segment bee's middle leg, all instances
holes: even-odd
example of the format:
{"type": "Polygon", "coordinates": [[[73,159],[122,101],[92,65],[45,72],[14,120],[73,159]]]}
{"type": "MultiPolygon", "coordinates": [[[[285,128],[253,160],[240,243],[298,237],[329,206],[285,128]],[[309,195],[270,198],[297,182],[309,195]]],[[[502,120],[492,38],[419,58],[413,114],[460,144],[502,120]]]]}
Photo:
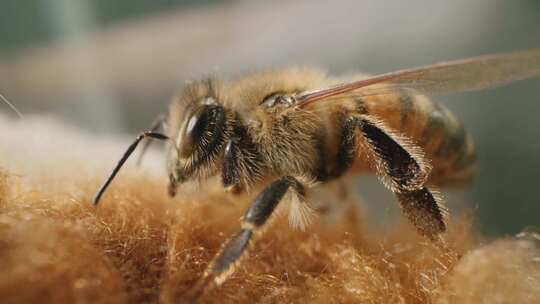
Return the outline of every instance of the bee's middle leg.
{"type": "MultiPolygon", "coordinates": [[[[318,199],[315,203],[316,210],[320,213],[326,214],[326,218],[334,219],[334,216],[339,216],[344,212],[348,212],[350,208],[355,206],[358,199],[356,193],[352,193],[353,187],[349,187],[350,180],[340,179],[351,167],[358,154],[358,144],[357,125],[356,120],[343,115],[341,118],[341,123],[340,132],[337,150],[334,161],[321,160],[321,164],[316,176],[317,181],[324,182],[326,186],[315,190],[318,191],[316,196],[318,199]],[[328,163],[334,164],[328,167],[328,163]]],[[[322,150],[320,155],[325,155],[322,150]]]]}
{"type": "Polygon", "coordinates": [[[322,182],[324,182],[339,178],[349,170],[353,163],[358,152],[358,141],[356,132],[357,124],[356,119],[352,118],[344,118],[341,128],[341,132],[339,145],[336,156],[335,165],[329,168],[326,165],[324,161],[317,175],[317,179],[322,182]]]}
{"type": "Polygon", "coordinates": [[[296,178],[289,176],[285,176],[275,181],[268,186],[258,195],[242,218],[241,229],[228,240],[214,259],[207,268],[202,277],[188,295],[189,298],[195,299],[202,295],[205,291],[212,286],[219,286],[233,273],[242,256],[246,251],[248,247],[253,240],[253,236],[261,227],[265,225],[272,214],[285,195],[289,190],[294,191],[296,195],[305,196],[305,188],[296,178]]]}

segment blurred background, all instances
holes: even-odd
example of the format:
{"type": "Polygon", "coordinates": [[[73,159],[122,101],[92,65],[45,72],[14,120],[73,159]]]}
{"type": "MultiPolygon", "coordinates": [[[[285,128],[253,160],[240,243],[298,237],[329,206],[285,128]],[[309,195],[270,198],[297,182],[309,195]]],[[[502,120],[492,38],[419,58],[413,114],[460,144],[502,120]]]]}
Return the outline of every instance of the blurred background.
{"type": "MultiPolygon", "coordinates": [[[[36,1],[2,0],[0,12],[0,91],[27,116],[42,115],[52,116],[98,136],[132,136],[149,126],[154,117],[165,110],[170,97],[188,80],[213,74],[228,75],[263,68],[294,64],[318,66],[334,74],[359,71],[375,74],[394,70],[484,54],[540,47],[540,1],[475,0],[433,1],[428,0],[390,1],[363,0],[321,1],[313,0],[291,1],[99,0],[42,0],[36,1]]],[[[438,99],[458,114],[477,141],[480,160],[480,171],[475,183],[465,190],[446,192],[453,210],[463,208],[472,209],[482,231],[492,236],[518,233],[527,226],[540,226],[540,205],[536,187],[539,181],[540,156],[540,78],[482,92],[453,95],[438,99]]],[[[367,209],[384,223],[400,211],[386,202],[392,197],[372,178],[360,178],[358,186],[369,203],[367,209]]],[[[9,113],[6,105],[0,105],[0,112],[9,113]]]]}

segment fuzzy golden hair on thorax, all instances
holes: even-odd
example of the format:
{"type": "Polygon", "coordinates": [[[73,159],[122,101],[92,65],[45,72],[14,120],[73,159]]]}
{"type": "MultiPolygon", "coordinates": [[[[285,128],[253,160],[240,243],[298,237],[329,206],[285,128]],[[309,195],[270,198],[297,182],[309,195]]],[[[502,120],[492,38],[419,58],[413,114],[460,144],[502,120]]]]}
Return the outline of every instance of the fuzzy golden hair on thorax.
{"type": "Polygon", "coordinates": [[[325,83],[326,73],[318,69],[307,67],[290,67],[279,69],[273,69],[251,73],[245,75],[232,80],[228,84],[224,105],[229,106],[236,110],[242,112],[242,107],[246,105],[250,107],[256,107],[268,96],[273,93],[293,93],[320,87],[325,83]]]}
{"type": "Polygon", "coordinates": [[[323,132],[323,122],[312,112],[289,108],[275,107],[266,108],[261,106],[265,99],[275,94],[293,94],[319,87],[324,84],[326,74],[320,70],[306,67],[290,67],[281,69],[274,69],[250,74],[231,81],[226,89],[225,105],[238,112],[242,118],[255,142],[260,148],[263,156],[273,175],[304,175],[312,169],[318,160],[317,155],[315,138],[317,133],[323,132]]]}

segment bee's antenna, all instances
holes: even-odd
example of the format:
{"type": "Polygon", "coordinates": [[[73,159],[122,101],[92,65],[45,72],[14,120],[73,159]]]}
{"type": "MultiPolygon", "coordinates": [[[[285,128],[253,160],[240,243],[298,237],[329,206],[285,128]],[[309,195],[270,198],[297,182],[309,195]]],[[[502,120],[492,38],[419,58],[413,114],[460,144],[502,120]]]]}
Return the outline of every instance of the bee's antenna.
{"type": "MultiPolygon", "coordinates": [[[[160,129],[164,130],[165,128],[165,120],[166,116],[164,114],[160,114],[154,121],[151,126],[149,130],[151,132],[156,132],[160,129]]],[[[151,140],[147,140],[144,144],[140,153],[137,159],[137,160],[136,164],[138,168],[141,165],[143,157],[150,146],[152,142],[151,140]]]]}
{"type": "Polygon", "coordinates": [[[111,174],[100,188],[97,193],[93,200],[93,204],[97,206],[98,203],[101,197],[107,188],[119,171],[125,162],[133,152],[141,140],[147,137],[162,140],[167,140],[170,138],[163,134],[150,131],[145,131],[137,136],[134,142],[130,145],[116,165],[111,174]]]}
{"type": "Polygon", "coordinates": [[[24,119],[24,117],[20,111],[6,98],[1,94],[0,95],[0,99],[6,103],[19,117],[20,119],[24,119]]]}

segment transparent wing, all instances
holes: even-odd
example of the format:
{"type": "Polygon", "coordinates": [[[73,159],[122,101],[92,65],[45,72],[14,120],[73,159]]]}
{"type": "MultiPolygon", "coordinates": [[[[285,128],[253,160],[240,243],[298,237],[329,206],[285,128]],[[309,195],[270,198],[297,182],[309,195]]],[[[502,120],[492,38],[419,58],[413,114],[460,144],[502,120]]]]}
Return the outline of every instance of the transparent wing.
{"type": "Polygon", "coordinates": [[[354,82],[346,83],[323,89],[300,93],[294,97],[297,102],[296,107],[302,107],[319,100],[328,99],[342,94],[354,92],[357,96],[381,94],[399,88],[411,89],[426,95],[441,95],[450,93],[479,90],[502,85],[540,75],[540,49],[503,54],[487,55],[478,57],[441,63],[422,67],[397,71],[372,77],[354,82]],[[377,84],[389,84],[384,87],[372,86],[377,84]]]}

